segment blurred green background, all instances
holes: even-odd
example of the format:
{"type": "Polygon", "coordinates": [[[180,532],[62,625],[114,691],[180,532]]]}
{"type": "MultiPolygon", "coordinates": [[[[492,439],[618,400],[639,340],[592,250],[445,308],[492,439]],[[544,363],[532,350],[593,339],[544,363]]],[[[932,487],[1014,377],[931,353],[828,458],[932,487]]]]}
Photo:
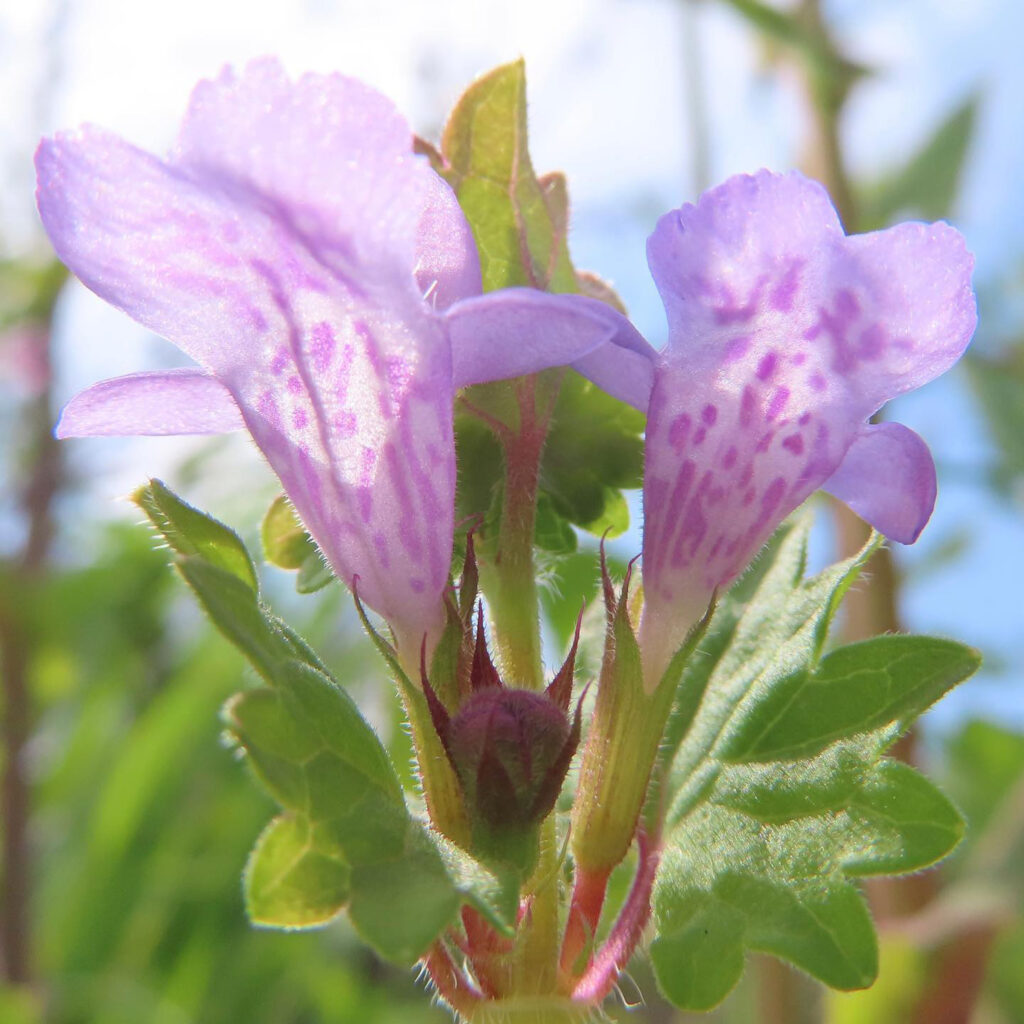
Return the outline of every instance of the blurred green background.
{"type": "MultiPolygon", "coordinates": [[[[0,185],[0,652],[3,674],[2,903],[0,907],[1,1024],[194,1024],[442,1021],[417,978],[379,963],[340,922],[321,932],[288,935],[252,930],[244,918],[239,878],[248,850],[273,811],[219,737],[218,709],[247,677],[240,657],[208,627],[125,502],[111,502],[151,472],[237,528],[256,551],[259,518],[275,492],[271,478],[242,443],[55,443],[50,432],[63,399],[98,377],[168,359],[167,351],[100,309],[51,262],[32,213],[27,157],[38,134],[92,116],[157,149],[167,144],[192,79],[252,53],[283,49],[293,67],[334,67],[363,75],[393,94],[428,135],[471,75],[525,51],[530,70],[535,163],[565,165],[576,199],[573,242],[577,261],[615,279],[640,325],[658,338],[661,317],[642,263],[642,242],[656,215],[723,175],[766,163],[803,166],[827,182],[852,229],[867,230],[906,216],[954,218],[978,250],[982,328],[972,354],[952,381],[908,404],[905,419],[934,443],[943,487],[936,519],[918,550],[899,554],[893,580],[877,580],[905,624],[955,635],[983,647],[989,668],[925,728],[916,749],[971,821],[970,839],[941,870],[869,893],[882,924],[883,970],[875,989],[855,996],[827,996],[785,968],[754,960],[742,985],[711,1019],[728,1022],[1024,1023],[1024,697],[1024,630],[1017,582],[1024,571],[1024,307],[1021,302],[1021,78],[1007,62],[1024,21],[1015,2],[762,3],[751,0],[594,0],[578,3],[380,3],[223,4],[207,17],[199,3],[176,5],[172,14],[106,0],[42,4],[32,13],[0,2],[1,97],[11,116],[0,185]]],[[[270,598],[311,640],[404,759],[393,696],[339,586],[300,598],[283,572],[266,569],[270,598]]],[[[669,1022],[688,1018],[661,1004],[642,956],[634,963],[610,1012],[617,1019],[669,1022]]],[[[627,557],[639,548],[635,530],[619,544],[627,557]]],[[[824,530],[820,557],[831,554],[835,536],[824,530]]]]}

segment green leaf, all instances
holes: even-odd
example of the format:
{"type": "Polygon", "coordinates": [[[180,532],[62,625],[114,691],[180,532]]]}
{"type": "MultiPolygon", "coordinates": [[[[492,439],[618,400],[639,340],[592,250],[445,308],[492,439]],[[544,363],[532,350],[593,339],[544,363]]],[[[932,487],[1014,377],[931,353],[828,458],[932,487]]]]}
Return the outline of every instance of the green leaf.
{"type": "Polygon", "coordinates": [[[199,557],[178,558],[176,567],[217,627],[246,657],[266,681],[275,682],[280,662],[298,657],[317,668],[322,668],[318,658],[301,639],[284,623],[262,607],[255,592],[233,575],[199,557]]]}
{"type": "Polygon", "coordinates": [[[520,902],[520,879],[517,872],[505,872],[498,874],[453,844],[440,838],[439,847],[449,872],[463,896],[500,934],[510,937],[514,936],[520,902]]]}
{"type": "Polygon", "coordinates": [[[472,84],[461,97],[446,125],[441,148],[447,164],[445,176],[452,186],[472,228],[479,250],[484,291],[524,285],[557,292],[576,291],[575,272],[568,257],[566,220],[558,211],[558,185],[540,183],[529,159],[524,61],[520,60],[491,71],[472,84]]]}
{"type": "Polygon", "coordinates": [[[677,693],[666,728],[655,774],[660,776],[668,771],[701,705],[712,674],[731,642],[744,609],[754,594],[764,582],[763,600],[768,600],[771,593],[788,594],[804,572],[807,539],[811,524],[810,516],[805,515],[792,518],[783,524],[744,574],[717,602],[710,622],[701,643],[685,665],[677,689],[677,693]]]}
{"type": "Polygon", "coordinates": [[[413,964],[454,918],[464,895],[455,889],[436,848],[426,829],[418,823],[410,824],[403,849],[394,856],[369,858],[353,868],[353,893],[349,908],[349,917],[363,939],[394,962],[413,964]]]}
{"type": "Polygon", "coordinates": [[[814,755],[835,741],[914,718],[980,666],[980,654],[952,641],[918,636],[888,635],[843,647],[824,658],[814,671],[803,670],[770,681],[771,685],[749,693],[737,716],[737,721],[715,751],[720,758],[731,761],[793,759],[814,755]]]}
{"type": "Polygon", "coordinates": [[[265,557],[272,564],[285,569],[299,569],[310,554],[315,551],[315,547],[298,518],[289,500],[285,495],[279,495],[273,502],[264,517],[261,527],[261,539],[265,557]]]}
{"type": "Polygon", "coordinates": [[[308,644],[260,603],[255,577],[238,570],[251,562],[239,539],[223,525],[180,501],[164,487],[151,485],[138,495],[140,504],[177,554],[175,565],[219,630],[244,654],[268,686],[238,694],[223,712],[230,734],[245,751],[255,776],[285,811],[263,834],[248,863],[245,883],[247,904],[255,922],[272,927],[303,928],[324,924],[346,907],[356,931],[384,957],[400,963],[413,963],[453,918],[462,899],[424,825],[409,814],[398,777],[384,747],[347,693],[336,684],[308,644]]]}
{"type": "Polygon", "coordinates": [[[261,526],[261,539],[265,557],[272,564],[287,570],[298,570],[295,585],[298,593],[312,593],[329,584],[335,577],[326,563],[318,547],[303,526],[286,496],[281,494],[272,503],[265,516],[261,526]]]}
{"type": "Polygon", "coordinates": [[[933,220],[949,217],[953,211],[965,162],[973,138],[980,97],[976,94],[970,96],[939,125],[933,134],[902,168],[865,190],[859,200],[858,230],[867,231],[885,227],[898,218],[912,216],[933,220]]]}
{"type": "Polygon", "coordinates": [[[300,567],[295,582],[297,592],[304,594],[316,592],[332,583],[336,578],[319,551],[315,551],[308,555],[300,567]]]}
{"type": "Polygon", "coordinates": [[[640,488],[642,481],[644,415],[633,408],[613,398],[572,370],[565,375],[559,391],[541,464],[541,487],[566,520],[600,537],[609,529],[613,537],[622,534],[629,526],[629,512],[620,490],[640,488]]]}
{"type": "MultiPolygon", "coordinates": [[[[936,863],[958,844],[964,833],[964,822],[956,808],[932,783],[910,766],[899,761],[883,760],[867,776],[848,804],[847,813],[853,824],[862,826],[862,837],[859,847],[853,842],[843,862],[843,870],[850,876],[895,875],[936,863]]],[[[857,833],[852,828],[851,837],[857,833]]]]}
{"type": "Polygon", "coordinates": [[[258,580],[252,560],[238,535],[221,523],[184,502],[160,481],[155,478],[133,494],[133,500],[144,512],[172,549],[180,555],[198,555],[206,562],[229,572],[254,592],[259,590],[258,580]]]}
{"type": "Polygon", "coordinates": [[[413,963],[452,919],[462,899],[425,827],[408,813],[398,779],[383,747],[348,695],[322,673],[296,660],[279,665],[274,690],[261,689],[237,695],[225,708],[225,719],[232,735],[245,750],[257,778],[287,812],[288,834],[265,855],[261,843],[254,855],[260,867],[269,857],[269,867],[257,876],[251,868],[247,890],[252,907],[257,892],[262,923],[285,927],[304,927],[323,922],[345,907],[358,933],[384,957],[402,963],[413,963]],[[341,865],[330,876],[336,884],[319,904],[312,883],[332,865],[341,865]],[[324,912],[332,906],[333,912],[317,920],[310,905],[324,912]],[[343,879],[347,886],[340,904],[336,900],[343,879]],[[290,906],[296,910],[295,920],[285,917],[290,906]],[[279,889],[270,883],[282,876],[279,889]],[[310,892],[301,888],[308,880],[310,892]]]}
{"type": "Polygon", "coordinates": [[[874,928],[854,882],[860,877],[916,871],[942,858],[958,843],[964,827],[958,811],[934,786],[908,766],[881,756],[912,718],[978,666],[977,654],[952,642],[918,637],[882,637],[821,655],[839,601],[878,542],[876,538],[857,556],[804,581],[807,522],[789,528],[774,543],[775,551],[720,601],[698,650],[682,674],[663,767],[674,795],[666,818],[663,861],[653,896],[658,934],[651,951],[660,987],[678,1007],[706,1010],[722,1000],[739,978],[747,950],[766,952],[787,960],[834,988],[851,989],[870,985],[878,967],[874,928]]]}
{"type": "Polygon", "coordinates": [[[349,898],[350,869],[342,860],[322,853],[313,846],[308,822],[303,819],[282,815],[272,821],[257,842],[247,863],[244,879],[246,908],[251,921],[258,925],[291,929],[323,926],[344,910],[349,898]]]}

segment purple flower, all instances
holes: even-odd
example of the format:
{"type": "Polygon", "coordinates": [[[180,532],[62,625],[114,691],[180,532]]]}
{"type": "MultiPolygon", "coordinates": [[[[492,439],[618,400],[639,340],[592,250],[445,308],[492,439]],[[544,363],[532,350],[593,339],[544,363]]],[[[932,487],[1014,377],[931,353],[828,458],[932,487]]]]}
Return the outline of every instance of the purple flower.
{"type": "Polygon", "coordinates": [[[91,126],[42,142],[37,155],[39,211],[59,256],[91,290],[181,348],[200,368],[131,375],[95,385],[70,401],[57,428],[59,436],[217,432],[245,426],[276,472],[300,516],[339,576],[390,621],[405,646],[416,653],[421,635],[438,629],[452,546],[454,490],[453,396],[459,386],[527,373],[576,359],[607,338],[613,328],[587,304],[520,288],[481,297],[480,269],[470,230],[449,187],[411,149],[411,130],[387,99],[354,79],[308,75],[293,84],[272,59],[197,85],[172,156],[159,159],[91,126]]]}
{"type": "Polygon", "coordinates": [[[888,400],[936,378],[959,358],[974,332],[977,314],[970,281],[973,261],[960,234],[946,224],[907,223],[882,231],[847,238],[824,188],[798,174],[761,173],[735,177],[660,220],[648,244],[648,261],[666,308],[670,336],[663,352],[650,354],[652,374],[635,353],[612,346],[588,356],[579,366],[599,383],[647,411],[643,550],[644,612],[640,631],[648,679],[654,681],[716,590],[730,583],[745,567],[781,520],[820,487],[834,494],[889,538],[908,544],[915,541],[932,512],[936,490],[934,463],[923,440],[911,430],[890,421],[871,425],[868,418],[888,400]]]}

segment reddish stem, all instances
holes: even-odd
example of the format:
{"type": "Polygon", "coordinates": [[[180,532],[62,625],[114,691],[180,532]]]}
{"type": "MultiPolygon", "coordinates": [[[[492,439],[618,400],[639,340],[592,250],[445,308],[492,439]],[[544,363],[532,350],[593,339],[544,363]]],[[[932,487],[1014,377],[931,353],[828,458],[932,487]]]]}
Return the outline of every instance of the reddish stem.
{"type": "Polygon", "coordinates": [[[628,897],[608,938],[573,991],[573,1001],[587,1004],[598,1004],[608,995],[615,983],[621,970],[632,956],[651,913],[650,899],[659,861],[659,851],[642,830],[638,830],[637,837],[639,860],[637,870],[628,897]]]}
{"type": "Polygon", "coordinates": [[[424,965],[435,985],[440,996],[453,1009],[464,1016],[469,1016],[484,998],[482,994],[455,963],[442,941],[438,940],[430,949],[424,959],[424,965]]]}
{"type": "Polygon", "coordinates": [[[466,935],[465,950],[481,988],[488,998],[496,999],[504,995],[507,988],[508,958],[514,947],[513,941],[501,935],[472,907],[464,906],[461,915],[466,935]]]}
{"type": "Polygon", "coordinates": [[[610,874],[610,868],[603,868],[596,871],[589,871],[577,865],[575,873],[573,893],[564,936],[560,964],[562,971],[573,977],[577,977],[589,967],[589,953],[595,939],[610,874]],[[588,956],[581,970],[577,970],[578,961],[585,950],[588,956]]]}

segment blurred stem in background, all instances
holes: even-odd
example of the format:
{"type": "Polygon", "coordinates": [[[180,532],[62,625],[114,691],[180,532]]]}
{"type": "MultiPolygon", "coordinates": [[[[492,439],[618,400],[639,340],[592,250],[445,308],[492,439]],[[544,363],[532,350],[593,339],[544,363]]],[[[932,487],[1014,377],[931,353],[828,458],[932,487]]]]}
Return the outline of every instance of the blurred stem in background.
{"type": "Polygon", "coordinates": [[[0,601],[0,666],[3,689],[3,780],[0,792],[0,817],[2,824],[3,892],[0,908],[0,954],[4,977],[10,984],[27,985],[33,980],[31,934],[30,783],[26,752],[32,723],[32,711],[28,677],[33,633],[27,615],[34,589],[45,575],[55,531],[53,506],[62,482],[62,457],[53,433],[53,364],[50,343],[53,305],[66,273],[58,263],[27,273],[13,265],[4,277],[19,276],[29,292],[25,305],[6,327],[22,348],[17,357],[31,367],[31,391],[16,417],[23,434],[14,440],[21,454],[22,475],[14,487],[24,535],[20,550],[12,554],[3,572],[5,583],[0,601]]]}
{"type": "MultiPolygon", "coordinates": [[[[15,467],[13,485],[24,535],[20,550],[11,554],[1,573],[5,584],[0,595],[0,669],[3,691],[3,778],[0,793],[0,827],[2,831],[3,894],[0,898],[0,962],[5,980],[14,985],[28,985],[33,979],[31,928],[30,781],[26,750],[32,725],[32,705],[29,682],[32,635],[28,622],[29,596],[45,576],[56,529],[52,510],[62,483],[62,456],[54,436],[52,320],[56,299],[67,276],[63,266],[50,260],[38,268],[11,261],[3,265],[0,286],[0,331],[17,332],[23,348],[18,357],[31,368],[29,390],[15,418],[22,436],[8,439],[22,455],[20,481],[15,467]]],[[[51,105],[62,76],[63,40],[70,12],[70,0],[53,0],[47,11],[42,64],[33,97],[33,113],[37,126],[48,124],[51,105]]]]}

